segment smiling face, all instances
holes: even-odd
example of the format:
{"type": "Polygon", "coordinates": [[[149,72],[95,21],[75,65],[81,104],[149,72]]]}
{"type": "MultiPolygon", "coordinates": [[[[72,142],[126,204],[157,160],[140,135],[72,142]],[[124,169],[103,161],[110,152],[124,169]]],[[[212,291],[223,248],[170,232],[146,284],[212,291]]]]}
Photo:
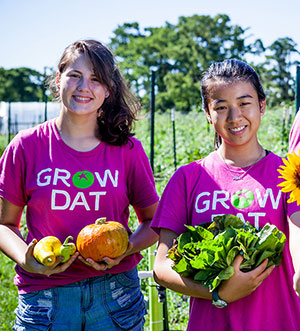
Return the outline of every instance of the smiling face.
{"type": "Polygon", "coordinates": [[[100,83],[94,72],[92,65],[86,56],[82,53],[77,52],[62,73],[58,73],[57,78],[57,83],[59,86],[60,96],[64,110],[77,115],[83,115],[92,114],[96,116],[98,110],[99,110],[108,94],[108,93],[104,85],[100,83]]]}
{"type": "Polygon", "coordinates": [[[246,144],[257,143],[257,132],[261,121],[261,117],[264,113],[265,109],[265,101],[259,101],[257,92],[251,83],[247,81],[243,81],[239,80],[239,81],[229,83],[224,81],[212,84],[209,93],[208,111],[207,115],[211,124],[213,124],[216,131],[222,138],[223,143],[232,146],[241,146],[246,144]]]}

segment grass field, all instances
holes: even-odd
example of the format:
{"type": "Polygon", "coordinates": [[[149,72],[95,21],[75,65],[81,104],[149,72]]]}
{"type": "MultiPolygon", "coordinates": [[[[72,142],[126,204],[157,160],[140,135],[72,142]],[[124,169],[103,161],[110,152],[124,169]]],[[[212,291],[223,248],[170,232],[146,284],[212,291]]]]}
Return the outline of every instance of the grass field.
{"type": "MultiPolygon", "coordinates": [[[[176,136],[176,153],[177,167],[206,156],[213,148],[214,133],[211,127],[207,125],[206,116],[202,113],[193,112],[188,114],[176,114],[175,122],[176,136]]],[[[173,130],[170,113],[155,114],[155,134],[154,173],[157,190],[161,194],[167,182],[175,170],[174,159],[173,130]]],[[[261,127],[258,134],[260,141],[264,148],[271,150],[281,156],[285,156],[287,151],[288,143],[288,135],[293,116],[283,122],[283,112],[281,108],[277,110],[268,110],[263,117],[261,127]]],[[[17,290],[13,284],[14,270],[14,263],[0,252],[0,330],[11,330],[12,325],[14,318],[14,310],[17,304],[17,290]]],[[[167,290],[169,323],[173,330],[185,330],[188,317],[188,302],[185,298],[167,290]]],[[[150,127],[149,116],[145,115],[137,124],[136,129],[136,137],[141,140],[148,156],[150,153],[150,127]]],[[[139,265],[139,270],[147,270],[148,266],[147,256],[144,252],[145,258],[139,265]]],[[[145,297],[148,298],[148,281],[142,280],[142,287],[145,297]]],[[[131,217],[130,223],[133,230],[137,224],[135,218],[131,217]]],[[[2,151],[7,137],[0,137],[0,145],[2,142],[2,151]]],[[[147,321],[145,330],[148,330],[149,321],[147,321]]]]}

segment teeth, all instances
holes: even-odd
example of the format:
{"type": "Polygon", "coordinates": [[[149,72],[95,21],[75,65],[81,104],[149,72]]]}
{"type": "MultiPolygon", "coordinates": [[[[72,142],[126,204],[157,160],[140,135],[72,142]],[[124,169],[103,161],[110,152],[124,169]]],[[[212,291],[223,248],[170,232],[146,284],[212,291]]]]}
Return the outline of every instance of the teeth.
{"type": "Polygon", "coordinates": [[[241,126],[241,127],[236,128],[232,128],[229,130],[236,132],[241,130],[245,128],[245,126],[241,126]]]}
{"type": "Polygon", "coordinates": [[[89,99],[90,98],[86,97],[75,96],[75,98],[80,100],[85,101],[89,99]]]}

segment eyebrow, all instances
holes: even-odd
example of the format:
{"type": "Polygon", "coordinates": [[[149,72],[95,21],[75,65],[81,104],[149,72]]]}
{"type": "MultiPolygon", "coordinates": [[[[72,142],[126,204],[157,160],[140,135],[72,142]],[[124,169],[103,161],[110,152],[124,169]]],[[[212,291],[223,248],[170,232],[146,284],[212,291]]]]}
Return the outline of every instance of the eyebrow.
{"type": "Polygon", "coordinates": [[[70,72],[73,72],[82,73],[78,70],[70,68],[70,72]]]}
{"type": "MultiPolygon", "coordinates": [[[[253,96],[252,96],[248,94],[244,95],[243,95],[236,98],[238,100],[246,98],[252,98],[253,100],[253,96]]],[[[213,101],[213,104],[218,104],[220,103],[228,101],[224,99],[217,99],[213,101]]]]}
{"type": "MultiPolygon", "coordinates": [[[[70,72],[75,72],[81,74],[83,73],[79,70],[75,69],[70,69],[70,72]]],[[[96,76],[96,73],[94,72],[92,72],[92,76],[96,76]]]]}

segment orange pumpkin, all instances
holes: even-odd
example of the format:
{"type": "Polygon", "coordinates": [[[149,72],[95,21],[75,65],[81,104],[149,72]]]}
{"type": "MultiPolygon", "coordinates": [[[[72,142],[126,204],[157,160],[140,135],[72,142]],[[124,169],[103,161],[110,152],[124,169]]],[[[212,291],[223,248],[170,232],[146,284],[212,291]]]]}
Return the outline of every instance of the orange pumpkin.
{"type": "Polygon", "coordinates": [[[124,226],[118,222],[112,221],[106,221],[106,218],[100,218],[95,221],[95,224],[91,224],[86,226],[82,229],[78,235],[77,240],[77,248],[79,252],[85,259],[90,258],[96,261],[100,262],[105,257],[115,258],[121,256],[127,249],[129,240],[128,233],[124,226]]]}

